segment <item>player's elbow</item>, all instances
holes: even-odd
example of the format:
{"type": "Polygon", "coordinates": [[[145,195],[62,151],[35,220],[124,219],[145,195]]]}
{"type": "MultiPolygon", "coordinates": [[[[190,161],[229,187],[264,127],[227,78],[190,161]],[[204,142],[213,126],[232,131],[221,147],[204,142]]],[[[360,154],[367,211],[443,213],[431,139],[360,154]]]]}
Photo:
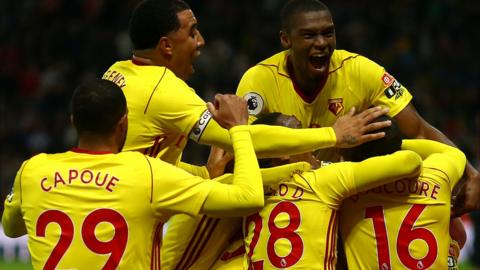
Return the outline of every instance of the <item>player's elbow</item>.
{"type": "Polygon", "coordinates": [[[2,219],[3,230],[5,235],[11,238],[17,238],[22,236],[26,234],[26,232],[25,227],[18,224],[17,226],[13,224],[10,224],[2,219]]]}
{"type": "Polygon", "coordinates": [[[401,156],[400,160],[401,160],[402,167],[404,171],[403,172],[406,176],[410,177],[411,176],[415,176],[419,175],[420,172],[422,167],[422,158],[416,153],[412,151],[408,150],[404,150],[402,151],[398,151],[401,156]]]}

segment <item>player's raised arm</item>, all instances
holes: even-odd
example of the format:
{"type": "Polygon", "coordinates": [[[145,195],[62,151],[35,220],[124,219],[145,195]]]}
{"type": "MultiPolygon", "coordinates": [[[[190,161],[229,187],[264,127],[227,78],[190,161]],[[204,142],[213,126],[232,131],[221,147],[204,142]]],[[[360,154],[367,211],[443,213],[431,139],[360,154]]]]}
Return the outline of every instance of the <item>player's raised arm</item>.
{"type": "MultiPolygon", "coordinates": [[[[213,118],[224,128],[229,130],[233,146],[236,162],[234,170],[233,181],[232,186],[214,186],[208,196],[203,206],[202,212],[207,214],[220,215],[229,210],[226,201],[230,200],[232,204],[241,206],[244,205],[244,209],[262,207],[263,205],[263,187],[260,172],[252,144],[250,133],[247,126],[248,116],[246,101],[234,95],[217,95],[214,102],[207,104],[209,110],[212,114],[213,118]]],[[[234,214],[238,215],[239,211],[234,214]]]]}
{"type": "MultiPolygon", "coordinates": [[[[373,107],[356,115],[354,109],[344,116],[340,117],[332,127],[304,129],[292,129],[278,126],[258,125],[249,126],[248,128],[252,137],[253,145],[258,157],[262,158],[267,157],[274,157],[289,154],[299,154],[322,148],[335,147],[346,148],[353,147],[362,143],[381,138],[384,136],[384,132],[370,133],[373,131],[390,125],[389,121],[369,123],[374,119],[389,112],[387,108],[373,107]]],[[[231,142],[225,134],[226,131],[218,124],[214,121],[210,121],[198,142],[211,145],[216,145],[225,149],[231,149],[231,142]]]]}

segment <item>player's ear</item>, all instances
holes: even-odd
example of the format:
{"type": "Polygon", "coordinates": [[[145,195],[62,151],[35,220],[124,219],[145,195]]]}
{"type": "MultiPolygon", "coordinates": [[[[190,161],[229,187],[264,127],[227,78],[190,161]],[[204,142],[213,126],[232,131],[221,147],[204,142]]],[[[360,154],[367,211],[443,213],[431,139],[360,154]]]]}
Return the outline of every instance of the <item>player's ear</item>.
{"type": "Polygon", "coordinates": [[[171,56],[173,53],[173,44],[171,40],[167,37],[166,38],[165,36],[160,38],[157,44],[156,49],[160,51],[164,54],[171,56]]]}
{"type": "Polygon", "coordinates": [[[290,49],[291,47],[291,43],[289,35],[284,31],[282,29],[279,34],[280,36],[280,38],[281,44],[284,49],[290,49]]]}

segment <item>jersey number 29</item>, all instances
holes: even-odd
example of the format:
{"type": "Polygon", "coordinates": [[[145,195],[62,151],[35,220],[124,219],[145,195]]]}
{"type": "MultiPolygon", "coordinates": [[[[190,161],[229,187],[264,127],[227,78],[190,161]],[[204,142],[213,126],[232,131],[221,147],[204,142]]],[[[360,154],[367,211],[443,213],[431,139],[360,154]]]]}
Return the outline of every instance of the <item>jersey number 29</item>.
{"type": "MultiPolygon", "coordinates": [[[[83,222],[81,231],[83,241],[90,250],[97,254],[111,254],[106,263],[102,269],[105,270],[116,269],[122,257],[126,247],[128,238],[128,228],[127,223],[122,215],[116,211],[111,209],[97,209],[87,215],[83,222]],[[103,222],[110,223],[115,229],[115,233],[112,239],[106,242],[99,241],[95,235],[95,230],[98,224],[103,222]]],[[[49,210],[42,213],[37,220],[36,229],[36,236],[41,237],[45,237],[46,229],[49,223],[56,223],[60,226],[61,232],[59,240],[57,244],[48,258],[43,269],[46,270],[55,269],[72,242],[74,237],[74,226],[70,217],[64,212],[57,210],[49,210]]]]}

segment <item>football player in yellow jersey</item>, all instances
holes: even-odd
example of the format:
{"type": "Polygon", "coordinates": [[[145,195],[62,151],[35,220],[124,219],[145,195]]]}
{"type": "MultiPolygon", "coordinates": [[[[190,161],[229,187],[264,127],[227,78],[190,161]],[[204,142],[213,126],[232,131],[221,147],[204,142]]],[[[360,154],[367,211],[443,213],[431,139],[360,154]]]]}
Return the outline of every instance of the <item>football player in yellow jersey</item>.
{"type": "Polygon", "coordinates": [[[176,212],[194,215],[204,213],[219,216],[241,215],[251,213],[263,206],[264,198],[261,177],[247,126],[248,115],[245,101],[237,96],[217,96],[215,104],[207,104],[214,118],[229,131],[237,161],[231,185],[223,184],[192,175],[172,165],[136,152],[120,152],[125,140],[128,123],[126,100],[120,88],[110,81],[96,80],[78,87],[72,96],[72,121],[79,134],[78,147],[68,152],[56,154],[39,154],[24,162],[17,174],[12,192],[6,197],[2,223],[6,235],[14,238],[28,233],[28,243],[34,269],[159,269],[159,245],[155,240],[165,221],[176,212]]]}
{"type": "MultiPolygon", "coordinates": [[[[349,269],[446,269],[455,265],[454,258],[455,252],[450,253],[450,236],[449,231],[451,204],[451,191],[462,175],[465,168],[466,160],[465,155],[458,149],[441,143],[429,140],[402,140],[402,136],[393,122],[385,137],[375,142],[370,142],[349,150],[351,154],[350,160],[359,161],[374,156],[391,153],[399,149],[416,151],[423,159],[423,164],[420,176],[413,178],[405,178],[358,194],[344,200],[340,213],[339,226],[349,269]]],[[[404,166],[399,162],[396,166],[404,166]]]]}
{"type": "MultiPolygon", "coordinates": [[[[270,187],[270,194],[266,195],[264,208],[259,212],[245,218],[245,270],[247,266],[251,269],[335,269],[338,221],[338,210],[343,199],[362,191],[406,177],[416,177],[421,167],[421,158],[412,151],[399,151],[391,155],[372,158],[358,163],[346,162],[333,164],[311,171],[295,174],[291,178],[270,187]]],[[[260,164],[267,167],[299,160],[305,160],[311,153],[279,159],[260,160],[260,164]]],[[[267,124],[280,124],[284,125],[287,121],[299,123],[294,116],[284,117],[277,117],[261,118],[257,119],[267,124]]]]}
{"type": "MultiPolygon", "coordinates": [[[[453,145],[447,137],[424,120],[417,112],[411,102],[412,96],[404,86],[381,66],[365,57],[358,54],[336,49],[335,25],[328,7],[318,0],[291,0],[284,5],[281,14],[281,23],[280,40],[285,51],[278,53],[249,69],[243,76],[237,88],[237,94],[248,100],[250,114],[254,116],[261,113],[280,112],[289,115],[295,115],[302,123],[303,127],[331,126],[337,118],[345,114],[353,107],[362,110],[373,105],[382,105],[390,108],[389,115],[395,118],[402,132],[409,138],[425,138],[453,145]]],[[[467,210],[480,209],[480,175],[474,167],[468,164],[465,173],[467,184],[465,201],[457,201],[460,213],[467,210]]],[[[334,149],[318,152],[317,157],[323,160],[339,158],[339,156],[334,149]]]]}

